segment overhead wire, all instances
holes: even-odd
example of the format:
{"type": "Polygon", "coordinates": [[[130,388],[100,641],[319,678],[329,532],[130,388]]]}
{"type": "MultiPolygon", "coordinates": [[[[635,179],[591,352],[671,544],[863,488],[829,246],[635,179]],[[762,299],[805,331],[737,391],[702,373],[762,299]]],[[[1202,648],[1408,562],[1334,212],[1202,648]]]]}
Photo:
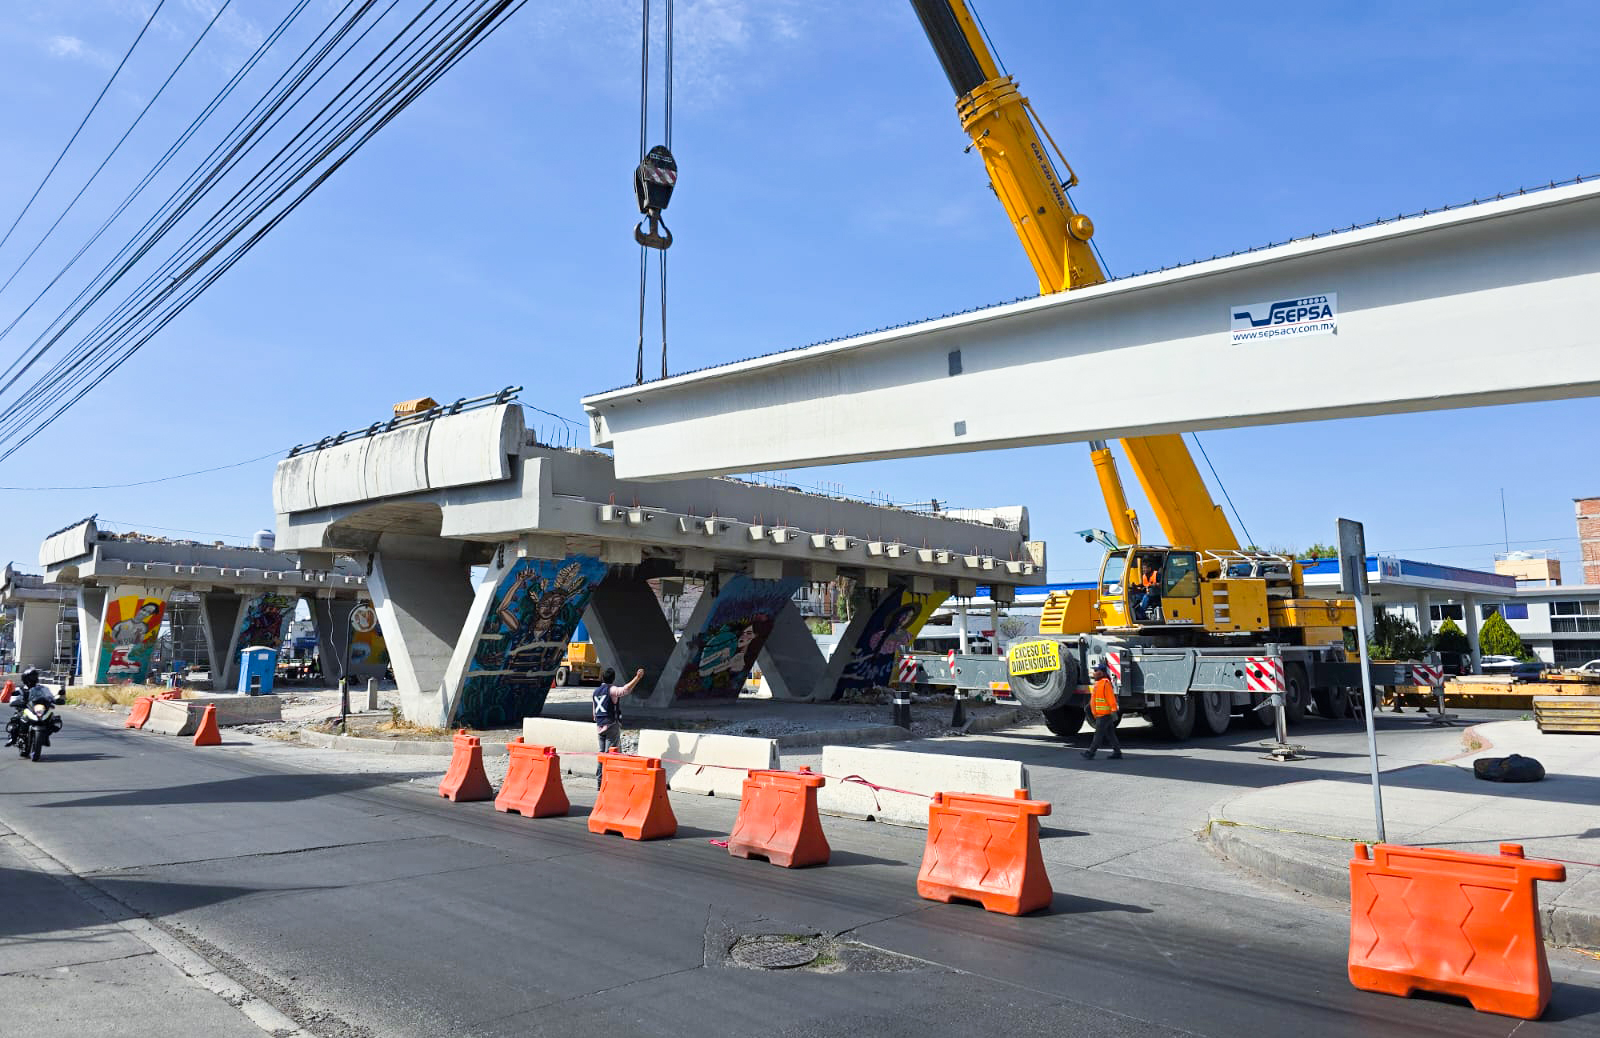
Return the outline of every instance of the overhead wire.
{"type": "MultiPolygon", "coordinates": [[[[15,327],[72,268],[88,249],[94,246],[105,233],[147,187],[166,167],[284,34],[309,4],[311,0],[298,0],[295,5],[273,31],[265,37],[255,50],[151,168],[129,192],[89,238],[83,242],[72,256],[10,323],[0,330],[0,340],[4,339],[15,327]]],[[[110,269],[132,244],[131,240],[90,280],[90,287],[110,269]]],[[[69,306],[74,305],[88,292],[85,288],[69,306]]],[[[153,217],[145,223],[146,228],[154,221],[153,217]]],[[[7,375],[15,364],[7,368],[7,375]]]]}
{"type": "Polygon", "coordinates": [[[239,461],[211,467],[142,480],[122,483],[66,486],[0,486],[0,491],[32,492],[91,491],[135,488],[160,484],[240,467],[286,454],[292,447],[284,447],[261,455],[239,461]]]}
{"type": "Polygon", "coordinates": [[[159,0],[147,19],[71,136],[4,235],[0,237],[0,249],[3,247],[50,179],[102,101],[164,5],[165,0],[159,0]]]}
{"type": "Polygon", "coordinates": [[[1236,520],[1245,536],[1247,545],[1256,543],[1244,523],[1237,510],[1225,485],[1200,441],[1197,434],[1191,432],[1189,435],[1204,459],[1236,520]]]}
{"type": "Polygon", "coordinates": [[[233,0],[224,0],[217,10],[165,79],[98,165],[12,273],[0,287],[0,295],[7,289],[58,227],[113,158],[191,57],[229,6],[233,0]]]}
{"type": "MultiPolygon", "coordinates": [[[[417,14],[333,99],[356,90],[338,109],[347,109],[365,88],[363,79],[382,55],[393,48],[394,56],[382,66],[386,70],[415,45],[419,48],[406,67],[368,94],[369,100],[358,114],[336,128],[331,140],[287,176],[267,200],[206,245],[206,251],[104,336],[89,352],[74,359],[61,374],[76,376],[87,360],[100,368],[74,394],[57,378],[54,396],[29,408],[21,417],[8,423],[0,442],[12,443],[0,459],[10,456],[116,370],[306,198],[373,135],[476,47],[527,0],[498,0],[471,5],[423,45],[404,36],[422,16],[417,14]],[[302,192],[189,287],[181,287],[312,170],[329,158],[365,125],[357,140],[332,160],[302,192]],[[45,417],[48,406],[66,397],[66,402],[45,417]]],[[[331,101],[317,114],[319,119],[335,103],[331,101]]],[[[428,23],[430,27],[444,17],[443,12],[428,23]]]]}

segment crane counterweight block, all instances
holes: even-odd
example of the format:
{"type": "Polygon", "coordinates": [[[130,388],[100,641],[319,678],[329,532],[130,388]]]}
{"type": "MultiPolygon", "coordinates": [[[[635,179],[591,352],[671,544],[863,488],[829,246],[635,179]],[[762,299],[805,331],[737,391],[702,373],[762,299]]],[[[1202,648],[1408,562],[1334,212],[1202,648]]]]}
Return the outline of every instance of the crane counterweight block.
{"type": "Polygon", "coordinates": [[[672,235],[660,215],[668,207],[678,174],[677,164],[670,150],[666,146],[656,145],[649,150],[636,168],[634,176],[634,187],[639,210],[647,218],[636,226],[635,238],[641,245],[664,250],[672,245],[672,235]]]}

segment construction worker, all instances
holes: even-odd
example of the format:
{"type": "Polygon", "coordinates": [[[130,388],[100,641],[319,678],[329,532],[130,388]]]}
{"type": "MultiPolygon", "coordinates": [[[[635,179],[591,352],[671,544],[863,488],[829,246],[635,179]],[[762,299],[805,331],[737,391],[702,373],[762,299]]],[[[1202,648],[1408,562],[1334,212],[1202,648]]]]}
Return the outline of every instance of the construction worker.
{"type": "Polygon", "coordinates": [[[1093,759],[1103,742],[1111,751],[1111,760],[1121,759],[1123,755],[1116,732],[1120,719],[1119,705],[1106,665],[1102,662],[1094,665],[1092,670],[1093,682],[1090,705],[1090,712],[1094,719],[1094,733],[1089,748],[1081,754],[1086,759],[1093,759]]]}
{"type": "Polygon", "coordinates": [[[1136,588],[1135,619],[1148,621],[1153,617],[1155,608],[1159,600],[1159,560],[1151,558],[1142,558],[1140,562],[1140,575],[1137,579],[1136,588]]]}
{"type": "MultiPolygon", "coordinates": [[[[620,750],[622,732],[620,699],[631,693],[645,674],[641,667],[631,680],[622,685],[615,685],[616,673],[614,668],[606,667],[601,677],[601,684],[592,692],[592,714],[597,727],[599,750],[602,754],[610,750],[620,750]]],[[[597,759],[596,784],[599,789],[603,776],[603,765],[597,759]]]]}

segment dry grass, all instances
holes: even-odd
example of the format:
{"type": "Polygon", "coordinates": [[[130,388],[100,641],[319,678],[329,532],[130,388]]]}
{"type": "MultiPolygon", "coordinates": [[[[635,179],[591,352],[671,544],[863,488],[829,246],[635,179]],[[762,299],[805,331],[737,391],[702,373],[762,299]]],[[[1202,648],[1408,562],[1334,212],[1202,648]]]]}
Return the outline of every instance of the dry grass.
{"type": "Polygon", "coordinates": [[[136,697],[156,695],[165,690],[163,686],[131,685],[95,685],[71,687],[67,691],[68,704],[108,709],[120,707],[131,707],[136,697]]]}

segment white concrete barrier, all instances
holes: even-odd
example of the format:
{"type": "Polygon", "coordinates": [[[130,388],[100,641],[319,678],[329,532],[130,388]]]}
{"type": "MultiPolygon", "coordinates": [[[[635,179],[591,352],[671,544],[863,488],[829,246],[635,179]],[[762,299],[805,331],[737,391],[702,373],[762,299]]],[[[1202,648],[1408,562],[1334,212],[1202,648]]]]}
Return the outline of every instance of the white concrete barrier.
{"type": "Polygon", "coordinates": [[[1019,761],[856,747],[825,746],[821,771],[829,778],[819,791],[818,804],[821,813],[926,828],[930,799],[936,792],[963,792],[1010,797],[1016,789],[1029,789],[1026,767],[1019,761]],[[876,785],[911,791],[922,796],[873,789],[862,783],[839,781],[854,775],[876,785]]]}
{"type": "Polygon", "coordinates": [[[153,700],[150,716],[142,729],[162,734],[180,736],[192,735],[197,729],[207,705],[215,706],[218,727],[271,722],[281,720],[281,701],[274,695],[250,696],[221,694],[203,696],[182,700],[153,700]]]}
{"type": "Polygon", "coordinates": [[[593,722],[571,721],[540,717],[528,717],[523,721],[523,739],[526,744],[552,746],[560,756],[563,773],[593,775],[596,769],[594,755],[598,750],[597,729],[593,722]],[[579,752],[590,756],[575,756],[579,752]]]}
{"type": "Polygon", "coordinates": [[[141,730],[174,736],[193,734],[198,723],[198,717],[192,718],[184,700],[157,700],[152,701],[149,717],[141,730]]]}
{"type": "Polygon", "coordinates": [[[748,770],[774,770],[780,767],[777,740],[748,737],[645,729],[640,731],[637,752],[640,756],[663,759],[670,790],[736,799],[742,797],[742,785],[748,770]]]}

